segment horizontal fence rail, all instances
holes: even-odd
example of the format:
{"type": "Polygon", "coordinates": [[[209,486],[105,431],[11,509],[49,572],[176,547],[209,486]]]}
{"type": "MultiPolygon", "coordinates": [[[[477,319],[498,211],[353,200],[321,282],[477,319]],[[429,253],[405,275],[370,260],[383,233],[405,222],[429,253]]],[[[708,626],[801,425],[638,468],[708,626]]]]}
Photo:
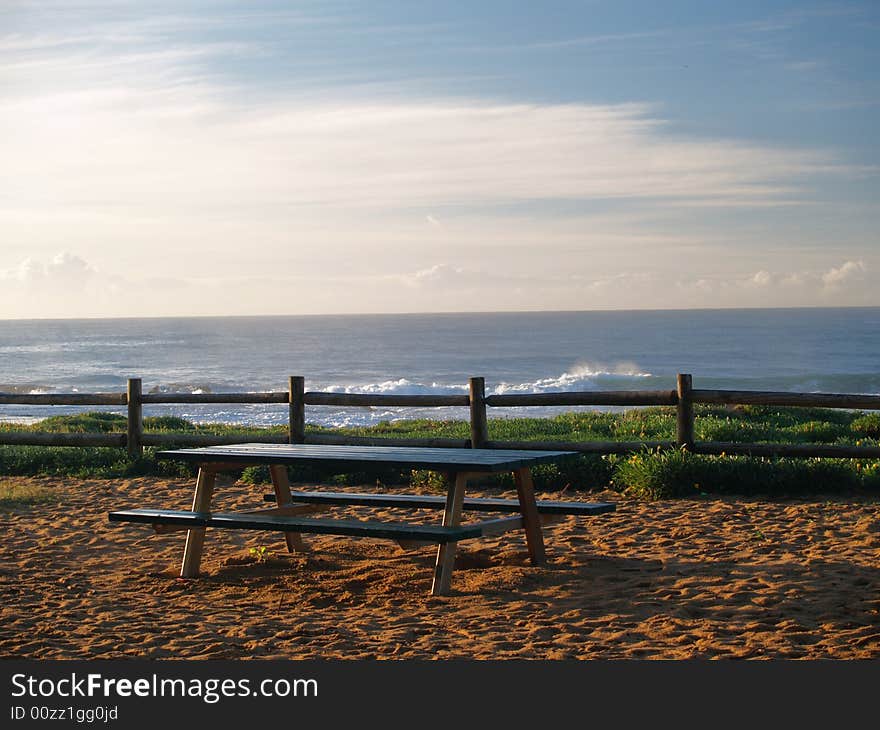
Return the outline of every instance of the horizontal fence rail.
{"type": "Polygon", "coordinates": [[[762,443],[718,442],[697,442],[691,447],[695,453],[715,455],[743,455],[759,457],[808,457],[831,458],[880,458],[880,447],[868,446],[855,446],[827,444],[784,444],[762,443]]]}
{"type": "Polygon", "coordinates": [[[830,408],[860,410],[880,410],[880,396],[872,395],[805,393],[771,392],[767,391],[705,390],[695,389],[690,392],[693,402],[705,404],[732,405],[756,405],[830,408]]]}
{"type": "Polygon", "coordinates": [[[403,395],[381,394],[358,394],[323,392],[305,392],[303,399],[305,405],[338,406],[343,407],[348,406],[431,407],[470,406],[470,400],[468,395],[403,395]]]}
{"type": "Polygon", "coordinates": [[[263,393],[164,393],[158,394],[150,393],[141,396],[141,403],[146,404],[230,404],[243,403],[248,404],[289,403],[289,396],[288,392],[265,392],[263,393]]]}
{"type": "MultiPolygon", "coordinates": [[[[158,433],[144,433],[141,437],[141,445],[146,446],[170,446],[191,447],[208,446],[241,443],[242,437],[238,435],[189,434],[185,433],[176,434],[158,433]]],[[[256,436],[248,436],[248,441],[252,443],[267,443],[271,444],[288,443],[288,436],[284,434],[268,434],[256,436]]]]}
{"type": "Polygon", "coordinates": [[[0,404],[45,405],[101,405],[124,406],[128,403],[127,394],[123,393],[61,394],[32,394],[0,393],[0,404]]]}
{"type": "Polygon", "coordinates": [[[375,446],[409,446],[431,448],[468,448],[470,444],[469,440],[444,438],[430,439],[406,439],[375,437],[364,437],[344,436],[329,434],[307,434],[305,440],[306,444],[352,445],[375,446]]]}
{"type": "Polygon", "coordinates": [[[506,394],[492,395],[485,398],[486,405],[493,407],[563,406],[630,406],[677,405],[677,391],[604,391],[566,392],[531,394],[506,394]]]}
{"type": "Polygon", "coordinates": [[[571,442],[557,441],[487,441],[486,448],[525,450],[541,450],[574,451],[583,453],[606,454],[625,454],[647,449],[674,448],[677,444],[673,441],[591,441],[571,442]]]}
{"type": "Polygon", "coordinates": [[[127,433],[65,433],[14,431],[8,432],[0,432],[0,444],[5,445],[60,446],[99,447],[127,447],[127,433]]]}
{"type": "Polygon", "coordinates": [[[695,441],[693,404],[804,407],[858,410],[880,410],[880,395],[693,389],[691,375],[679,373],[674,390],[588,391],[529,394],[509,393],[486,395],[484,377],[470,378],[466,395],[437,395],[362,394],[306,391],[303,376],[290,376],[287,391],[236,393],[142,393],[142,380],[130,378],[126,393],[96,393],[36,394],[0,393],[0,405],[99,406],[127,407],[126,431],[117,433],[57,433],[30,431],[0,431],[0,445],[103,447],[126,448],[132,459],[142,457],[144,447],[221,445],[241,442],[241,435],[214,435],[199,433],[143,433],[143,404],[287,404],[289,413],[287,433],[247,436],[249,441],[263,443],[412,446],[440,448],[474,448],[571,451],[586,454],[623,454],[645,450],[680,448],[699,454],[768,457],[880,458],[880,446],[858,446],[814,443],[808,444],[759,443],[695,441]],[[518,407],[568,407],[573,406],[674,406],[676,410],[676,438],[668,441],[536,441],[490,440],[488,432],[488,409],[518,407]],[[329,433],[305,433],[305,409],[306,405],[345,407],[469,407],[470,439],[360,437],[329,433]]]}

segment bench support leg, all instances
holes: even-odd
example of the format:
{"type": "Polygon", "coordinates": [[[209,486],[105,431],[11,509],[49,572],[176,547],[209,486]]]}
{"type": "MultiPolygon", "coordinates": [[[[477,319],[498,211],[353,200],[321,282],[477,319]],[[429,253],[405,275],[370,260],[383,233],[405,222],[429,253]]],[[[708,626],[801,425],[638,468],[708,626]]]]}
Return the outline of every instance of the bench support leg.
{"type": "Polygon", "coordinates": [[[540,565],[546,562],[545,548],[543,538],[542,521],[538,512],[535,498],[533,482],[529,468],[522,468],[515,471],[514,474],[529,554],[532,565],[540,565]]]}
{"type": "MultiPolygon", "coordinates": [[[[276,504],[280,506],[290,504],[292,500],[291,491],[286,467],[281,465],[272,465],[269,469],[274,489],[276,500],[276,504]]],[[[286,532],[285,537],[288,552],[305,552],[306,546],[300,534],[296,533],[286,532]]]]}
{"type": "MultiPolygon", "coordinates": [[[[436,596],[448,594],[451,584],[451,579],[454,565],[457,543],[453,542],[439,544],[431,593],[436,596]]],[[[467,474],[460,473],[450,479],[442,525],[446,527],[455,527],[460,524],[462,508],[467,482],[467,474]]]]}
{"type": "MultiPolygon", "coordinates": [[[[193,578],[198,576],[205,535],[205,528],[188,529],[180,576],[184,578],[193,578]]],[[[193,512],[210,512],[211,502],[213,494],[216,473],[200,467],[192,507],[193,512]]]]}

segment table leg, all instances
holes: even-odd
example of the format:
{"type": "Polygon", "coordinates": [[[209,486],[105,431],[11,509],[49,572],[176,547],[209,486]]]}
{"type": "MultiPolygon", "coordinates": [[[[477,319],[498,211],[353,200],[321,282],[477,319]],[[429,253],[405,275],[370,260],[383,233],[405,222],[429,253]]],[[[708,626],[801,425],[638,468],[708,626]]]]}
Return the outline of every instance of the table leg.
{"type": "MultiPolygon", "coordinates": [[[[437,554],[433,583],[431,591],[432,595],[447,595],[450,589],[457,545],[454,541],[440,544],[437,554]]],[[[467,474],[459,473],[450,479],[442,525],[446,527],[454,527],[460,525],[462,508],[467,482],[467,474]]]]}
{"type": "MultiPolygon", "coordinates": [[[[276,503],[279,507],[285,505],[290,504],[292,500],[291,491],[286,467],[282,465],[272,465],[269,469],[276,499],[276,503]]],[[[296,533],[286,532],[285,537],[288,552],[306,552],[306,546],[300,534],[296,533]]]]}
{"type": "MultiPolygon", "coordinates": [[[[198,576],[205,534],[205,528],[196,528],[188,530],[181,569],[180,576],[186,578],[193,578],[198,576]]],[[[200,467],[198,475],[192,506],[192,512],[210,512],[211,503],[214,487],[216,473],[200,467]]]]}
{"type": "Polygon", "coordinates": [[[545,548],[543,538],[542,521],[538,512],[535,499],[533,482],[530,469],[526,468],[517,469],[514,473],[527,544],[532,565],[540,565],[546,562],[545,548]]]}

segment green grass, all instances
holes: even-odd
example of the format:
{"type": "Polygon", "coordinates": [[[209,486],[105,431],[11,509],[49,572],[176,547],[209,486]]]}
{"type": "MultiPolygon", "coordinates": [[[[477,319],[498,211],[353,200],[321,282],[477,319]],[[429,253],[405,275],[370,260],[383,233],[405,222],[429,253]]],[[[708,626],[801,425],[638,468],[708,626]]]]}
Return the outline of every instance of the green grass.
{"type": "Polygon", "coordinates": [[[23,507],[56,502],[59,498],[54,492],[44,487],[29,485],[17,485],[0,482],[0,510],[10,510],[23,507]]]}
{"type": "MultiPolygon", "coordinates": [[[[596,490],[609,488],[648,499],[711,493],[787,495],[857,489],[880,490],[880,460],[782,459],[703,456],[675,450],[642,452],[628,456],[581,455],[556,464],[537,466],[533,471],[536,487],[542,490],[596,490]]],[[[703,407],[696,408],[695,434],[698,440],[745,442],[811,443],[877,445],[880,434],[880,415],[827,409],[750,406],[736,407],[703,407]]],[[[489,419],[489,437],[493,440],[593,441],[597,440],[646,441],[673,441],[675,436],[675,408],[657,407],[615,413],[579,411],[548,418],[489,419]]],[[[156,448],[146,448],[142,459],[130,460],[120,448],[0,446],[0,474],[118,478],[142,475],[191,476],[192,466],[156,459],[156,448]]],[[[468,422],[423,419],[381,423],[374,426],[339,429],[308,427],[307,432],[394,438],[469,438],[468,422]]],[[[320,481],[333,484],[406,482],[442,489],[442,476],[428,472],[381,468],[335,475],[316,467],[296,467],[289,470],[294,481],[320,481]]],[[[91,412],[53,417],[27,427],[16,424],[0,424],[0,430],[107,433],[124,431],[127,424],[123,415],[91,412]]],[[[245,441],[259,435],[287,433],[283,426],[264,429],[216,424],[197,425],[177,417],[145,417],[145,432],[232,435],[245,441]]],[[[241,472],[243,480],[258,483],[269,481],[266,467],[248,467],[241,472]]],[[[513,487],[510,477],[504,474],[488,481],[495,486],[513,487]]]]}

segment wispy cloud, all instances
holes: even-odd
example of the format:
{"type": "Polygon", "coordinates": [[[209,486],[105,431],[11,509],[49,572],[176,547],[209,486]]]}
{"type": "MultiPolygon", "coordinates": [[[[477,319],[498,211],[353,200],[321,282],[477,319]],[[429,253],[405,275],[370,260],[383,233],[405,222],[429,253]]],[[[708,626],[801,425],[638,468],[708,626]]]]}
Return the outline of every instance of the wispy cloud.
{"type": "Polygon", "coordinates": [[[652,31],[590,35],[534,42],[527,42],[519,45],[501,46],[493,47],[493,50],[528,49],[555,49],[579,46],[584,47],[626,44],[636,41],[666,37],[670,36],[671,30],[657,30],[652,31]]]}
{"type": "Polygon", "coordinates": [[[817,60],[802,60],[800,61],[793,61],[785,63],[784,67],[789,70],[799,72],[809,72],[825,68],[827,64],[823,61],[817,60]]]}
{"type": "Polygon", "coordinates": [[[853,286],[858,289],[860,285],[866,282],[868,268],[862,260],[848,260],[837,266],[833,266],[823,271],[803,271],[772,272],[765,270],[760,270],[751,276],[731,282],[749,288],[765,289],[770,288],[805,287],[815,290],[834,290],[846,286],[853,286]]]}
{"type": "MultiPolygon", "coordinates": [[[[0,149],[6,174],[17,180],[8,207],[20,209],[49,203],[78,209],[120,207],[147,215],[165,215],[176,208],[229,210],[251,206],[349,206],[379,209],[443,205],[493,205],[532,200],[665,200],[677,205],[730,207],[787,205],[807,201],[810,181],[829,176],[852,176],[864,171],[827,151],[796,149],[725,139],[696,139],[677,134],[658,108],[644,104],[523,104],[473,98],[377,95],[341,87],[317,97],[250,89],[215,74],[214,63],[232,56],[253,57],[266,51],[258,41],[178,39],[176,32],[190,27],[195,18],[175,15],[142,20],[127,29],[132,38],[149,39],[146,43],[94,45],[88,39],[113,37],[113,23],[71,34],[14,35],[0,38],[0,65],[16,79],[0,106],[0,149]],[[157,46],[151,41],[171,35],[172,40],[157,46]]],[[[589,36],[560,42],[599,44],[658,36],[666,31],[589,36]]],[[[314,19],[294,17],[291,22],[310,22],[314,19]]]]}
{"type": "Polygon", "coordinates": [[[233,90],[216,88],[183,72],[178,83],[168,83],[167,73],[193,57],[176,51],[118,58],[111,75],[128,77],[126,82],[99,86],[77,85],[36,96],[19,96],[0,103],[4,136],[0,144],[6,174],[17,180],[10,202],[14,207],[49,201],[66,206],[119,206],[156,212],[196,205],[224,210],[248,205],[327,205],[384,208],[420,205],[489,204],[538,199],[664,199],[684,204],[753,205],[783,204],[805,190],[803,180],[830,175],[855,175],[858,171],[827,152],[796,150],[724,140],[696,140],[676,137],[651,107],[637,104],[501,104],[470,99],[345,100],[263,100],[255,104],[238,104],[233,90]]]}
{"type": "MultiPolygon", "coordinates": [[[[326,35],[356,39],[390,30],[343,17],[246,11],[224,17],[167,14],[128,22],[107,2],[111,20],[0,33],[0,72],[5,82],[0,104],[0,268],[2,313],[27,310],[26,300],[41,300],[57,314],[95,314],[113,304],[119,286],[132,293],[122,314],[151,313],[150,290],[174,290],[166,312],[210,313],[229,303],[240,313],[289,311],[291,286],[301,294],[297,305],[324,312],[365,307],[388,311],[452,308],[443,293],[457,292],[453,308],[557,308],[719,305],[854,301],[868,297],[866,270],[877,266],[861,232],[837,243],[821,263],[779,265],[794,249],[820,245],[815,230],[798,239],[798,226],[809,227],[810,207],[832,200],[818,192],[823,184],[876,172],[832,150],[696,135],[684,111],[647,103],[534,102],[512,95],[438,93],[419,81],[426,67],[398,75],[329,62],[320,40],[326,35]],[[321,51],[285,58],[285,72],[263,77],[280,40],[265,29],[274,22],[305,28],[321,51]],[[186,276],[172,282],[161,278],[171,258],[186,276]],[[735,260],[733,273],[714,273],[722,256],[735,260]],[[685,256],[692,273],[681,277],[674,257],[685,256]],[[260,32],[235,33],[236,22],[260,32]],[[792,205],[798,214],[781,223],[792,205]]],[[[657,47],[686,41],[712,43],[720,36],[672,29],[551,39],[529,44],[532,49],[657,47]]],[[[779,57],[796,71],[811,71],[818,62],[807,53],[779,57]]],[[[775,37],[770,30],[738,28],[734,35],[775,37]]],[[[58,13],[77,13],[69,4],[57,3],[58,13]]]]}
{"type": "Polygon", "coordinates": [[[864,280],[867,269],[863,261],[846,261],[845,263],[824,273],[821,277],[823,284],[827,287],[838,287],[864,280]]]}
{"type": "Polygon", "coordinates": [[[53,288],[60,284],[79,288],[97,273],[95,269],[79,256],[68,252],[61,252],[48,261],[41,261],[30,258],[24,260],[15,268],[11,270],[0,270],[0,280],[8,285],[16,282],[25,285],[41,288],[46,286],[53,288]]]}

